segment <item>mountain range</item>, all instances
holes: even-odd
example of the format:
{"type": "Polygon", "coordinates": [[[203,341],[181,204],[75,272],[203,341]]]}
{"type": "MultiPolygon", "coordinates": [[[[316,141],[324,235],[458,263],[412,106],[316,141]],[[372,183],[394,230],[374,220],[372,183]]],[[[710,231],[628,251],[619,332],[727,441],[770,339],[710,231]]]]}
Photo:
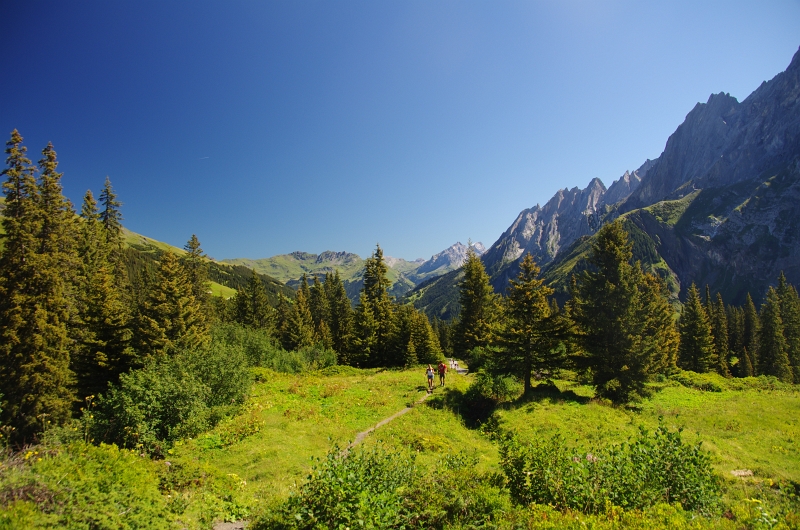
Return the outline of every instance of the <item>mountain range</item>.
{"type": "MultiPolygon", "coordinates": [[[[344,283],[349,298],[355,302],[363,285],[363,275],[365,260],[356,254],[347,252],[326,251],[318,254],[298,251],[261,259],[238,258],[222,260],[226,264],[248,267],[261,274],[275,278],[291,287],[297,288],[304,274],[310,281],[315,275],[322,279],[326,274],[338,271],[344,283]]],[[[401,258],[383,257],[389,269],[388,274],[391,283],[390,294],[399,298],[422,282],[460,268],[466,258],[468,246],[458,242],[428,259],[420,258],[410,262],[401,258]]],[[[476,253],[480,255],[485,252],[485,248],[481,242],[471,244],[476,253]]]]}
{"type": "MultiPolygon", "coordinates": [[[[599,178],[592,179],[586,188],[561,189],[546,203],[523,211],[481,258],[496,290],[503,293],[510,278],[517,276],[520,257],[529,252],[542,267],[543,278],[565,299],[571,272],[586,265],[583,260],[590,248],[592,237],[604,223],[621,218],[633,241],[635,258],[665,279],[675,297],[681,296],[692,282],[721,293],[727,303],[741,304],[749,291],[757,302],[782,270],[791,284],[800,282],[800,64],[799,50],[786,70],[767,81],[741,102],[726,93],[712,94],[706,103],[698,103],[667,141],[664,151],[656,160],[646,160],[636,171],[626,172],[607,188],[599,178]]],[[[405,297],[430,315],[451,319],[458,313],[457,294],[458,270],[420,284],[405,297]]]]}

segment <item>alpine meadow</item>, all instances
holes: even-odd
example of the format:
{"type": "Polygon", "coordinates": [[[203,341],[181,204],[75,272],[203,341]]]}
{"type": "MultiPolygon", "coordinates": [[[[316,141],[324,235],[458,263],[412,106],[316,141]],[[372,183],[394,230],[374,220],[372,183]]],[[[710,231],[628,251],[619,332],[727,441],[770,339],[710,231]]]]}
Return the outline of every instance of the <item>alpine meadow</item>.
{"type": "MultiPolygon", "coordinates": [[[[175,6],[152,6],[153,16],[126,5],[96,8],[131,10],[130,27],[154,32],[154,50],[129,79],[111,68],[108,80],[131,85],[151,107],[140,116],[119,111],[102,122],[113,140],[127,124],[141,133],[142,156],[190,144],[171,128],[174,146],[155,130],[169,121],[184,121],[185,133],[204,127],[201,115],[267,116],[271,145],[258,152],[238,124],[215,131],[213,156],[226,160],[203,177],[204,151],[193,151],[163,173],[147,158],[156,180],[138,183],[111,171],[73,204],[67,193],[111,159],[103,156],[81,167],[82,138],[31,146],[21,134],[50,122],[23,122],[7,136],[0,206],[0,529],[206,529],[221,530],[356,529],[800,529],[800,191],[800,49],[785,68],[741,100],[720,91],[692,107],[656,156],[612,181],[560,189],[548,201],[522,210],[491,246],[463,239],[426,259],[403,260],[387,245],[369,243],[369,255],[322,249],[316,238],[339,231],[364,240],[385,229],[388,241],[436,208],[418,240],[456,241],[442,220],[461,208],[467,218],[490,218],[489,202],[523,194],[496,176],[514,172],[505,150],[531,150],[523,129],[503,122],[523,139],[510,146],[486,145],[496,158],[473,163],[484,179],[474,188],[469,164],[445,169],[437,155],[459,129],[498,131],[454,81],[481,58],[481,31],[448,34],[479,7],[431,5],[454,19],[429,28],[420,6],[392,6],[364,43],[359,32],[341,36],[337,24],[368,26],[347,3],[298,6],[248,6],[271,30],[253,33],[245,15],[232,27],[222,10],[203,37],[181,43],[182,30],[169,24],[175,6]],[[261,68],[255,48],[226,46],[247,39],[268,41],[270,53],[301,54],[268,56],[286,77],[265,87],[233,73],[261,68]],[[170,75],[159,81],[162,45],[164,62],[188,68],[174,74],[187,94],[210,89],[206,108],[188,95],[185,107],[159,94],[170,91],[170,75]],[[383,40],[402,39],[406,49],[440,31],[446,32],[414,60],[382,50],[383,40]],[[220,226],[209,241],[190,228],[176,247],[163,234],[209,220],[220,226]],[[411,176],[426,165],[456,175],[444,192],[431,178],[411,176]],[[401,104],[410,93],[425,115],[449,119],[451,128],[438,128],[401,104]],[[246,187],[239,187],[239,156],[259,158],[246,187]],[[362,169],[370,157],[402,166],[396,174],[362,169]],[[191,68],[221,53],[214,75],[192,73],[191,68]],[[358,83],[358,108],[374,108],[369,118],[342,102],[358,83]],[[242,241],[239,257],[212,258],[208,253],[242,241]],[[441,81],[406,85],[404,79],[424,69],[441,81]],[[255,226],[239,211],[256,210],[270,220],[255,226]],[[370,156],[360,159],[344,148],[350,140],[370,156]],[[444,86],[446,103],[424,99],[444,86]],[[330,76],[320,91],[309,71],[330,76]],[[348,140],[352,122],[369,131],[348,140]],[[166,174],[184,175],[177,193],[166,174]],[[277,245],[284,235],[305,252],[277,245]],[[275,249],[271,258],[252,258],[265,248],[275,249]],[[301,55],[321,49],[326,60],[301,55]],[[475,209],[467,194],[487,204],[475,209]],[[338,216],[355,226],[342,231],[338,216]],[[291,95],[304,98],[300,111],[291,95]]],[[[524,121],[505,71],[515,69],[496,55],[475,75],[476,93],[491,90],[490,114],[524,121]]],[[[512,19],[555,14],[534,2],[513,7],[496,38],[510,32],[505,47],[524,49],[512,19]]],[[[586,30],[606,21],[608,7],[566,9],[586,30]]],[[[559,113],[584,110],[565,76],[559,113]]],[[[644,93],[664,77],[641,69],[627,74],[644,93]]],[[[575,134],[568,126],[537,137],[535,155],[545,157],[551,138],[575,134]]],[[[510,4],[502,1],[469,23],[484,29],[510,4]]],[[[89,91],[94,67],[62,76],[89,91]]],[[[109,58],[120,51],[116,24],[106,35],[109,58]]],[[[568,69],[561,66],[535,82],[549,85],[568,69]]],[[[459,135],[463,153],[484,148],[459,135]]],[[[179,19],[199,22],[209,5],[179,19]]],[[[606,120],[596,137],[619,134],[606,120]]],[[[635,130],[649,129],[649,117],[636,116],[635,130]]],[[[119,164],[139,164],[127,149],[119,164]]]]}

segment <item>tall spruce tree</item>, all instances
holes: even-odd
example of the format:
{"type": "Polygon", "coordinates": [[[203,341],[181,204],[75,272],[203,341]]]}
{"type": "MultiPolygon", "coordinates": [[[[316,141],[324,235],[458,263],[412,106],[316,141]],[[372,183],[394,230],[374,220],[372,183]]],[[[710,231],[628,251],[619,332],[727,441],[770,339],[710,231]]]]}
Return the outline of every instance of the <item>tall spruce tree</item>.
{"type": "Polygon", "coordinates": [[[6,149],[6,168],[0,174],[6,177],[3,187],[5,202],[2,223],[4,230],[4,246],[0,261],[0,392],[2,396],[2,421],[13,428],[12,441],[29,442],[47,423],[60,424],[69,418],[74,397],[71,388],[74,375],[70,369],[70,339],[67,328],[72,305],[64,267],[74,266],[71,257],[70,229],[67,225],[71,209],[62,194],[55,152],[50,145],[43,152],[44,158],[40,164],[44,173],[41,182],[47,189],[43,198],[34,175],[35,170],[28,159],[21,135],[14,129],[6,149]]]}
{"type": "Polygon", "coordinates": [[[752,376],[762,375],[759,359],[759,345],[760,321],[759,316],[752,299],[748,292],[744,307],[743,330],[743,343],[748,355],[752,368],[752,376]]]}
{"type": "Polygon", "coordinates": [[[489,277],[480,259],[470,243],[468,247],[466,258],[462,268],[464,276],[459,283],[459,300],[461,308],[458,318],[453,329],[453,349],[456,356],[462,358],[467,358],[470,351],[477,347],[486,347],[496,340],[499,310],[499,301],[489,281],[489,277]]]}
{"type": "Polygon", "coordinates": [[[238,289],[233,301],[234,313],[234,320],[242,325],[265,330],[272,334],[276,323],[276,311],[270,306],[264,283],[256,272],[252,270],[252,275],[244,288],[238,289]]]}
{"type": "Polygon", "coordinates": [[[796,290],[792,285],[787,283],[785,275],[781,272],[778,282],[777,293],[780,300],[780,308],[786,342],[787,352],[792,369],[794,382],[800,385],[800,299],[796,290]]]}
{"type": "Polygon", "coordinates": [[[729,359],[731,359],[731,367],[733,374],[739,377],[744,377],[741,373],[742,365],[738,364],[741,362],[744,348],[743,339],[744,332],[743,329],[743,312],[741,308],[728,305],[725,310],[728,334],[728,345],[729,359]]]}
{"type": "Polygon", "coordinates": [[[632,246],[620,220],[603,226],[596,235],[588,261],[589,268],[573,277],[572,296],[568,310],[576,325],[576,341],[583,351],[583,355],[575,358],[583,367],[590,368],[597,394],[619,403],[628,401],[643,393],[645,382],[664,363],[654,344],[669,341],[663,335],[669,333],[669,323],[663,328],[662,312],[653,320],[645,309],[650,302],[646,298],[657,295],[658,290],[647,286],[647,282],[638,262],[631,264],[632,246]]]}
{"type": "MultiPolygon", "coordinates": [[[[384,261],[382,248],[378,244],[371,257],[366,260],[363,278],[364,284],[362,290],[364,297],[360,297],[359,306],[364,305],[361,310],[356,309],[355,333],[358,338],[352,346],[361,349],[368,345],[369,349],[367,364],[371,366],[391,366],[396,365],[397,361],[393,356],[392,345],[395,323],[391,298],[388,292],[391,283],[388,277],[388,268],[384,261]],[[367,318],[367,312],[372,316],[367,318]]],[[[365,352],[354,352],[355,356],[363,356],[365,352]]]]}
{"type": "Polygon", "coordinates": [[[682,369],[702,373],[711,371],[716,369],[718,362],[710,323],[696,286],[693,282],[688,290],[686,302],[684,304],[680,320],[680,343],[678,363],[682,369]]]}
{"type": "Polygon", "coordinates": [[[716,301],[709,305],[710,309],[709,317],[714,341],[715,350],[717,354],[717,362],[716,371],[721,375],[725,377],[731,377],[729,362],[728,360],[730,356],[729,347],[729,341],[727,320],[727,316],[724,303],[721,294],[717,292],[716,301]]]}
{"type": "Polygon", "coordinates": [[[313,345],[315,341],[313,320],[307,295],[309,291],[307,282],[304,275],[300,289],[298,289],[295,302],[288,311],[288,317],[284,346],[287,350],[296,350],[313,345]]]}
{"type": "Polygon", "coordinates": [[[367,297],[366,292],[362,290],[359,296],[359,302],[354,310],[353,325],[353,334],[350,342],[351,348],[349,359],[350,364],[357,367],[367,367],[373,365],[374,359],[378,358],[377,349],[377,332],[378,326],[375,318],[373,306],[367,297]]]}
{"type": "Polygon", "coordinates": [[[766,299],[761,308],[760,320],[761,326],[759,332],[759,369],[761,374],[774,376],[783,382],[793,383],[793,371],[789,360],[787,344],[784,334],[784,328],[780,310],[780,300],[776,290],[771,286],[767,293],[766,299]]]}
{"type": "Polygon", "coordinates": [[[195,299],[202,309],[206,319],[211,320],[213,313],[211,305],[210,283],[208,277],[208,266],[207,257],[201,247],[200,241],[194,233],[187,242],[184,247],[186,254],[181,257],[181,262],[186,271],[187,279],[195,299]]]}
{"type": "Polygon", "coordinates": [[[648,374],[672,372],[676,368],[680,341],[680,335],[674,319],[674,310],[670,300],[670,293],[666,284],[661,278],[652,274],[643,274],[639,289],[641,302],[639,310],[640,314],[639,319],[644,325],[640,342],[643,358],[648,360],[649,365],[647,369],[648,374]]]}
{"type": "Polygon", "coordinates": [[[560,318],[558,313],[552,313],[548,298],[554,291],[545,285],[539,277],[540,269],[530,254],[526,254],[520,265],[520,272],[516,279],[510,281],[505,302],[505,328],[502,333],[502,349],[495,357],[495,365],[500,371],[513,374],[523,379],[525,393],[532,389],[532,374],[546,372],[551,375],[554,370],[562,367],[566,360],[566,349],[558,347],[561,341],[565,339],[567,330],[566,321],[560,318]]]}
{"type": "Polygon", "coordinates": [[[73,369],[76,373],[78,397],[82,399],[104,391],[109,382],[115,382],[121,374],[138,364],[132,344],[132,316],[127,297],[120,287],[110,255],[112,251],[108,244],[93,195],[87,190],[81,211],[82,219],[78,241],[78,250],[80,261],[77,284],[77,303],[79,323],[74,329],[78,347],[73,360],[73,369]]]}
{"type": "Polygon", "coordinates": [[[172,354],[181,349],[194,349],[208,344],[210,337],[210,330],[207,322],[202,313],[203,309],[194,297],[191,286],[177,256],[170,252],[165,252],[161,257],[157,273],[139,317],[137,337],[141,351],[150,356],[158,356],[172,354]]]}
{"type": "Polygon", "coordinates": [[[337,270],[334,274],[327,274],[324,285],[329,313],[329,326],[333,349],[338,353],[338,360],[340,364],[350,364],[349,353],[351,349],[351,342],[353,331],[353,311],[343,283],[337,270]]]}

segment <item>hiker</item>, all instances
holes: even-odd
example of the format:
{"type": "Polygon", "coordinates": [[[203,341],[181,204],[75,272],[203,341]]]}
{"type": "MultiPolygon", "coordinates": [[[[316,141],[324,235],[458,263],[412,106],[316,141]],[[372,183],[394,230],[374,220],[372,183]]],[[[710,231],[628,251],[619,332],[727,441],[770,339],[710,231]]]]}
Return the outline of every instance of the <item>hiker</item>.
{"type": "Polygon", "coordinates": [[[445,384],[445,377],[447,369],[447,367],[444,363],[444,361],[441,361],[438,366],[438,371],[440,382],[440,386],[444,386],[445,384]]]}
{"type": "Polygon", "coordinates": [[[434,372],[432,366],[429,364],[426,371],[427,378],[428,384],[428,391],[431,392],[433,391],[433,386],[434,372]]]}

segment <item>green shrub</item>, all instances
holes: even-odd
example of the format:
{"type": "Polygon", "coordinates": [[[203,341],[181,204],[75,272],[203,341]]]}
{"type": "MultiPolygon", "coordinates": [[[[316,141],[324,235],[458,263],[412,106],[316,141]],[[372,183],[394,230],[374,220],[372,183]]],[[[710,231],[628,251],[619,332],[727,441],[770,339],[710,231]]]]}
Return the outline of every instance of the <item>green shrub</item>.
{"type": "Polygon", "coordinates": [[[209,407],[215,407],[242,403],[253,381],[251,372],[248,368],[248,359],[242,346],[233,345],[218,341],[213,341],[207,348],[184,353],[176,360],[183,364],[197,380],[201,381],[208,386],[210,391],[206,403],[209,407]]]}
{"type": "Polygon", "coordinates": [[[652,435],[642,428],[638,437],[628,442],[605,449],[578,455],[567,449],[559,435],[525,445],[510,435],[500,441],[501,464],[512,499],[519,504],[548,504],[561,509],[572,509],[587,513],[600,513],[610,505],[630,509],[641,509],[660,503],[679,503],[684,509],[708,512],[715,508],[721,495],[719,481],[713,472],[708,454],[701,450],[700,445],[690,446],[682,443],[680,430],[672,432],[660,425],[652,435]]]}
{"type": "Polygon", "coordinates": [[[704,373],[698,373],[690,371],[684,371],[682,370],[670,376],[671,379],[688,388],[692,388],[703,391],[716,392],[721,392],[728,389],[729,381],[725,378],[714,372],[704,373]]]}
{"type": "Polygon", "coordinates": [[[264,330],[249,328],[236,323],[223,323],[215,326],[212,330],[212,342],[241,348],[250,366],[264,366],[265,360],[275,356],[276,352],[281,350],[274,338],[264,330]]]}
{"type": "Polygon", "coordinates": [[[153,463],[129,451],[106,445],[94,446],[81,442],[59,447],[36,446],[16,455],[8,455],[0,468],[0,529],[39,528],[110,529],[171,528],[172,517],[165,499],[160,493],[153,463]]]}

